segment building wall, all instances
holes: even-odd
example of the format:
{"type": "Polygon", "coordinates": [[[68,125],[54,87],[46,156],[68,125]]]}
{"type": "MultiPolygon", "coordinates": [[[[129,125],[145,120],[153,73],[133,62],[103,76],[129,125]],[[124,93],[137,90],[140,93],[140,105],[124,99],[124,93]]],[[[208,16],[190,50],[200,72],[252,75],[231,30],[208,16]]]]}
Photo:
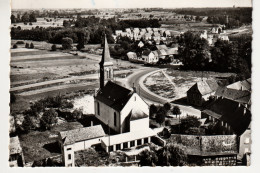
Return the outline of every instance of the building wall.
{"type": "Polygon", "coordinates": [[[119,133],[120,133],[120,119],[119,112],[118,112],[105,104],[95,99],[95,116],[105,124],[108,124],[110,128],[114,130],[119,133]],[[114,124],[114,113],[116,113],[117,117],[116,127],[114,124]],[[100,111],[100,115],[98,115],[97,105],[99,102],[100,111]]]}
{"type": "Polygon", "coordinates": [[[239,146],[239,150],[238,159],[242,159],[246,153],[251,153],[251,142],[252,144],[251,137],[251,131],[252,130],[248,129],[240,136],[239,146]]]}
{"type": "Polygon", "coordinates": [[[63,146],[62,154],[63,156],[63,162],[65,167],[74,167],[75,165],[75,159],[74,152],[74,148],[73,144],[71,145],[69,145],[63,146]],[[70,159],[69,157],[70,154],[70,159]]]}
{"type": "Polygon", "coordinates": [[[133,119],[130,123],[130,132],[139,131],[144,130],[144,128],[149,128],[149,117],[140,119],[134,120],[133,119]]]}
{"type": "MultiPolygon", "coordinates": [[[[131,98],[130,98],[128,102],[122,110],[121,113],[121,119],[120,124],[122,124],[121,131],[122,134],[124,127],[125,129],[125,124],[123,123],[126,119],[130,112],[133,108],[142,110],[146,115],[149,115],[149,106],[142,100],[138,94],[134,93],[131,98]]],[[[142,125],[142,128],[149,128],[149,123],[148,121],[148,126],[146,126],[142,125]]],[[[130,128],[131,130],[131,127],[130,128]]]]}

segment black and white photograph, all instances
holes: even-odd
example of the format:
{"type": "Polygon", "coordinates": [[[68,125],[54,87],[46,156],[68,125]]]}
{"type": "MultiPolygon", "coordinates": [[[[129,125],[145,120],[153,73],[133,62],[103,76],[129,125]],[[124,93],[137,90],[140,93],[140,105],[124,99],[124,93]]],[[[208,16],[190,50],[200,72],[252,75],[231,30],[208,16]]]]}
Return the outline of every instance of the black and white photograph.
{"type": "Polygon", "coordinates": [[[250,167],[253,155],[251,130],[253,117],[251,112],[252,98],[252,73],[253,7],[252,0],[90,0],[11,0],[10,5],[10,36],[9,87],[10,100],[9,107],[10,113],[2,116],[8,116],[9,126],[8,134],[9,148],[7,162],[9,167],[202,167],[207,166],[250,167]]]}

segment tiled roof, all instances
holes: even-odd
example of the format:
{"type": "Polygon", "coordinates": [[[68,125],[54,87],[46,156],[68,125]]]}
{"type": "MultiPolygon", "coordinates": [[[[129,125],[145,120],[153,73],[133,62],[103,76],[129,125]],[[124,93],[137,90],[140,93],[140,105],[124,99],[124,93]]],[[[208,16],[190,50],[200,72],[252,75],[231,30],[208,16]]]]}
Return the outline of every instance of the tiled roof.
{"type": "Polygon", "coordinates": [[[251,91],[251,78],[241,81],[236,82],[227,86],[227,88],[239,90],[244,90],[251,91]]]}
{"type": "Polygon", "coordinates": [[[198,87],[197,88],[202,95],[205,95],[213,92],[217,90],[218,86],[217,82],[214,80],[208,80],[204,81],[200,81],[196,83],[196,84],[191,87],[192,90],[194,87],[198,87]]]}
{"type": "Polygon", "coordinates": [[[160,56],[164,56],[168,55],[165,49],[161,49],[157,50],[157,51],[159,55],[160,56]]]}
{"type": "Polygon", "coordinates": [[[240,135],[246,130],[249,125],[251,121],[251,111],[245,107],[241,104],[235,101],[229,99],[223,98],[219,98],[206,108],[208,109],[203,111],[209,115],[211,115],[216,118],[223,121],[228,123],[236,134],[239,135],[240,135]],[[221,115],[220,119],[216,117],[216,115],[221,115]]]}
{"type": "Polygon", "coordinates": [[[10,138],[10,142],[9,147],[10,155],[13,154],[21,153],[22,152],[22,148],[21,148],[18,136],[14,137],[12,137],[10,138]]]}
{"type": "Polygon", "coordinates": [[[76,142],[92,139],[105,136],[105,133],[101,125],[97,125],[95,126],[87,127],[83,128],[75,129],[67,131],[64,131],[60,132],[60,135],[63,141],[63,144],[66,145],[72,144],[76,142]]]}
{"type": "Polygon", "coordinates": [[[110,81],[108,81],[104,88],[100,90],[99,91],[95,97],[98,100],[110,107],[118,111],[121,111],[132,95],[133,93],[132,91],[117,84],[110,81]]]}
{"type": "Polygon", "coordinates": [[[156,45],[156,47],[158,50],[163,49],[167,50],[169,48],[165,45],[156,45]]]}
{"type": "Polygon", "coordinates": [[[176,46],[175,48],[171,48],[166,51],[167,53],[167,55],[171,55],[178,54],[178,48],[176,46]]]}
{"type": "Polygon", "coordinates": [[[251,93],[249,91],[245,90],[239,90],[223,87],[218,87],[218,89],[216,91],[215,95],[221,97],[227,98],[241,103],[246,103],[247,105],[250,100],[251,98],[251,93]]]}

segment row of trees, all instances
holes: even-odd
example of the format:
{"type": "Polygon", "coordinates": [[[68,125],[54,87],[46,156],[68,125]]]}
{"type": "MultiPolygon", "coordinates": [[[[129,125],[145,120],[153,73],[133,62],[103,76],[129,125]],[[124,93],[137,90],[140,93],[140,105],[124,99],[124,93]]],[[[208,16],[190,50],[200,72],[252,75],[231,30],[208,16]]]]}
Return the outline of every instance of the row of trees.
{"type": "Polygon", "coordinates": [[[20,14],[16,14],[18,15],[16,16],[12,14],[11,17],[11,23],[18,23],[22,22],[24,23],[33,22],[37,22],[36,16],[35,16],[34,12],[29,13],[25,12],[22,16],[20,14]]]}
{"type": "Polygon", "coordinates": [[[234,72],[242,75],[246,77],[249,77],[251,73],[251,53],[252,49],[251,46],[252,38],[250,37],[246,39],[242,39],[238,38],[236,40],[228,42],[218,39],[213,47],[209,47],[207,40],[200,38],[199,34],[193,33],[189,31],[180,36],[178,41],[179,43],[179,56],[184,64],[184,68],[188,70],[210,70],[222,72],[234,72]]]}

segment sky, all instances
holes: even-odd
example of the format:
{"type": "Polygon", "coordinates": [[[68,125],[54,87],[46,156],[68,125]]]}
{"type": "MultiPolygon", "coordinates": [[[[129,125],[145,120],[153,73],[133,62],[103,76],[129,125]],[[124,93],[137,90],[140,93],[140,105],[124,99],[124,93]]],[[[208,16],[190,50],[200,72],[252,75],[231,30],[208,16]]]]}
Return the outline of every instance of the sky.
{"type": "Polygon", "coordinates": [[[237,7],[252,7],[252,0],[11,0],[12,9],[19,9],[52,8],[148,8],[152,7],[171,8],[175,8],[196,7],[233,7],[234,4],[237,7]]]}

